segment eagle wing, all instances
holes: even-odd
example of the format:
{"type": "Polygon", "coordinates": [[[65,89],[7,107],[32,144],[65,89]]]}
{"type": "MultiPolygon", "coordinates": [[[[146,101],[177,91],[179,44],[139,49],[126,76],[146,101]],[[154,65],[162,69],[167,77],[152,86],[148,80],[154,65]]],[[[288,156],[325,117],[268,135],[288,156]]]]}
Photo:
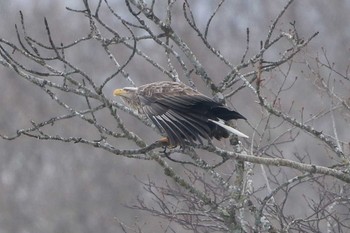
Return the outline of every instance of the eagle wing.
{"type": "Polygon", "coordinates": [[[212,102],[212,100],[202,95],[169,95],[159,94],[156,96],[141,96],[139,97],[142,104],[144,113],[147,115],[160,131],[166,133],[169,139],[171,145],[184,145],[186,140],[192,143],[197,140],[202,143],[201,137],[206,139],[210,139],[210,133],[211,129],[208,125],[208,119],[207,114],[203,111],[207,111],[203,104],[207,102],[212,102]]]}
{"type": "Polygon", "coordinates": [[[206,96],[182,83],[163,81],[144,85],[139,87],[137,91],[137,98],[140,102],[139,104],[142,108],[143,112],[147,115],[160,131],[167,135],[171,145],[179,145],[184,146],[187,140],[191,144],[195,141],[202,143],[202,138],[206,139],[228,137],[228,131],[235,133],[236,130],[227,130],[232,127],[222,125],[227,121],[233,119],[245,119],[242,115],[234,111],[230,110],[223,105],[206,96]]]}

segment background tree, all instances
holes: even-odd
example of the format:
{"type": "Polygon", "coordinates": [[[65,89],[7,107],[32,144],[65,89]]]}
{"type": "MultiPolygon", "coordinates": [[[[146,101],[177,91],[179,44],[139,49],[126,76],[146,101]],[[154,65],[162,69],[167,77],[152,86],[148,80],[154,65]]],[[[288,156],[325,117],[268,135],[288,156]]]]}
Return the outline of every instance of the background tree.
{"type": "Polygon", "coordinates": [[[29,6],[4,4],[3,13],[11,9],[26,9],[18,14],[3,14],[7,19],[1,28],[0,49],[2,71],[0,134],[2,138],[1,175],[2,194],[0,198],[1,212],[0,225],[3,231],[14,232],[113,232],[122,230],[126,232],[258,232],[347,232],[350,226],[349,215],[349,113],[348,36],[345,29],[348,3],[335,2],[329,10],[328,2],[289,1],[279,5],[274,1],[261,3],[242,1],[164,1],[70,1],[65,11],[63,2],[38,1],[29,6]],[[247,123],[240,122],[237,128],[251,136],[248,140],[233,138],[222,142],[171,149],[165,154],[156,141],[160,136],[149,121],[127,107],[118,99],[112,97],[112,90],[117,87],[143,84],[161,80],[181,81],[234,108],[248,118],[247,123]],[[340,34],[335,38],[327,25],[335,24],[340,34]],[[9,24],[15,17],[17,22],[15,29],[9,24]],[[41,17],[38,6],[42,7],[45,18],[41,17]]]}

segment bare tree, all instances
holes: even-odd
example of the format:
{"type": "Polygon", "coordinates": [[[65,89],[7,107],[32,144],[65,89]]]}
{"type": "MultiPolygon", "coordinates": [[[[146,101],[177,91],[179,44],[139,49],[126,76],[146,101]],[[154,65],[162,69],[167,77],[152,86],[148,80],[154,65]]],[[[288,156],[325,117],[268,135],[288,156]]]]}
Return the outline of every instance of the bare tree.
{"type": "MultiPolygon", "coordinates": [[[[349,80],[348,70],[342,72],[328,59],[326,49],[316,56],[309,53],[307,48],[318,33],[314,32],[303,36],[298,33],[298,21],[286,23],[283,18],[294,1],[289,0],[272,20],[264,38],[258,38],[259,46],[252,45],[249,27],[246,31],[244,49],[239,62],[235,64],[224,51],[217,49],[211,39],[212,24],[227,2],[222,0],[206,18],[196,16],[195,10],[190,1],[148,1],[126,0],[123,6],[100,0],[93,6],[85,0],[82,9],[67,8],[68,11],[86,18],[88,33],[77,38],[72,35],[66,43],[56,41],[49,18],[43,21],[47,38],[37,38],[30,33],[31,29],[26,23],[24,15],[20,12],[20,22],[16,27],[18,42],[0,39],[0,63],[21,78],[36,86],[55,102],[58,106],[46,120],[31,120],[31,126],[20,128],[13,134],[0,132],[4,140],[15,140],[21,137],[29,137],[45,141],[49,140],[88,145],[130,159],[154,161],[168,178],[166,184],[157,184],[151,179],[147,181],[140,180],[146,193],[152,197],[151,203],[140,196],[130,208],[147,212],[157,217],[166,219],[169,224],[163,232],[174,232],[177,226],[193,232],[346,232],[350,229],[349,168],[349,135],[347,131],[350,107],[348,98],[349,80]],[[215,100],[231,105],[232,97],[241,96],[234,103],[241,101],[250,106],[248,121],[239,126],[252,137],[243,140],[233,137],[224,144],[217,142],[200,145],[189,145],[185,148],[169,148],[164,152],[156,138],[158,133],[149,121],[111,96],[112,89],[121,84],[135,85],[158,80],[180,81],[211,94],[215,100]],[[85,70],[74,63],[70,57],[84,48],[97,48],[104,53],[114,71],[104,77],[95,77],[90,69],[85,70]],[[195,33],[201,51],[195,51],[186,41],[186,36],[177,33],[180,20],[190,33],[195,33]],[[147,77],[142,81],[133,76],[132,72],[141,62],[146,76],[149,68],[156,71],[158,78],[147,77]],[[218,64],[223,75],[214,77],[208,70],[213,68],[203,65],[200,53],[207,54],[213,64],[218,64]],[[151,133],[135,133],[129,123],[129,116],[142,123],[137,126],[151,133]],[[85,128],[69,134],[62,133],[61,127],[85,128]],[[308,92],[306,96],[295,95],[301,91],[308,92]],[[303,149],[298,146],[308,144],[303,149]]],[[[124,232],[143,232],[142,227],[131,227],[119,222],[124,232]]]]}

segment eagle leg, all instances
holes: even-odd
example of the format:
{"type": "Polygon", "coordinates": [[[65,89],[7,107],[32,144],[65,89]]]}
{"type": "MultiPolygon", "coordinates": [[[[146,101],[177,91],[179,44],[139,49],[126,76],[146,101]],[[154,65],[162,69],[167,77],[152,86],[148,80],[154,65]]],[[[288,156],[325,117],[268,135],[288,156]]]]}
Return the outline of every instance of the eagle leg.
{"type": "Polygon", "coordinates": [[[172,149],[178,147],[175,145],[170,145],[170,142],[168,137],[163,137],[158,140],[156,141],[159,142],[165,145],[166,148],[168,148],[172,149]]]}
{"type": "Polygon", "coordinates": [[[157,141],[157,142],[161,142],[161,143],[169,145],[167,144],[169,144],[169,140],[168,137],[163,137],[158,140],[157,141]]]}

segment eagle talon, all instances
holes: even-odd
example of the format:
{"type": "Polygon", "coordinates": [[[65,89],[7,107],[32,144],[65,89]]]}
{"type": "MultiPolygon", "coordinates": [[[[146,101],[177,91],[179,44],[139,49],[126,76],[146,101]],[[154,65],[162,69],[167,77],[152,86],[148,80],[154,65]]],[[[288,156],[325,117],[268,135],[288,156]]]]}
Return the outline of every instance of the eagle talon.
{"type": "Polygon", "coordinates": [[[169,153],[167,151],[168,148],[171,149],[175,148],[177,146],[174,146],[170,145],[170,143],[168,137],[163,137],[158,140],[157,141],[157,142],[162,144],[163,151],[160,151],[160,153],[165,154],[163,155],[168,156],[169,153]]]}
{"type": "Polygon", "coordinates": [[[162,155],[163,153],[166,157],[168,153],[167,150],[167,146],[163,146],[161,147],[165,150],[161,151],[162,155]]]}

